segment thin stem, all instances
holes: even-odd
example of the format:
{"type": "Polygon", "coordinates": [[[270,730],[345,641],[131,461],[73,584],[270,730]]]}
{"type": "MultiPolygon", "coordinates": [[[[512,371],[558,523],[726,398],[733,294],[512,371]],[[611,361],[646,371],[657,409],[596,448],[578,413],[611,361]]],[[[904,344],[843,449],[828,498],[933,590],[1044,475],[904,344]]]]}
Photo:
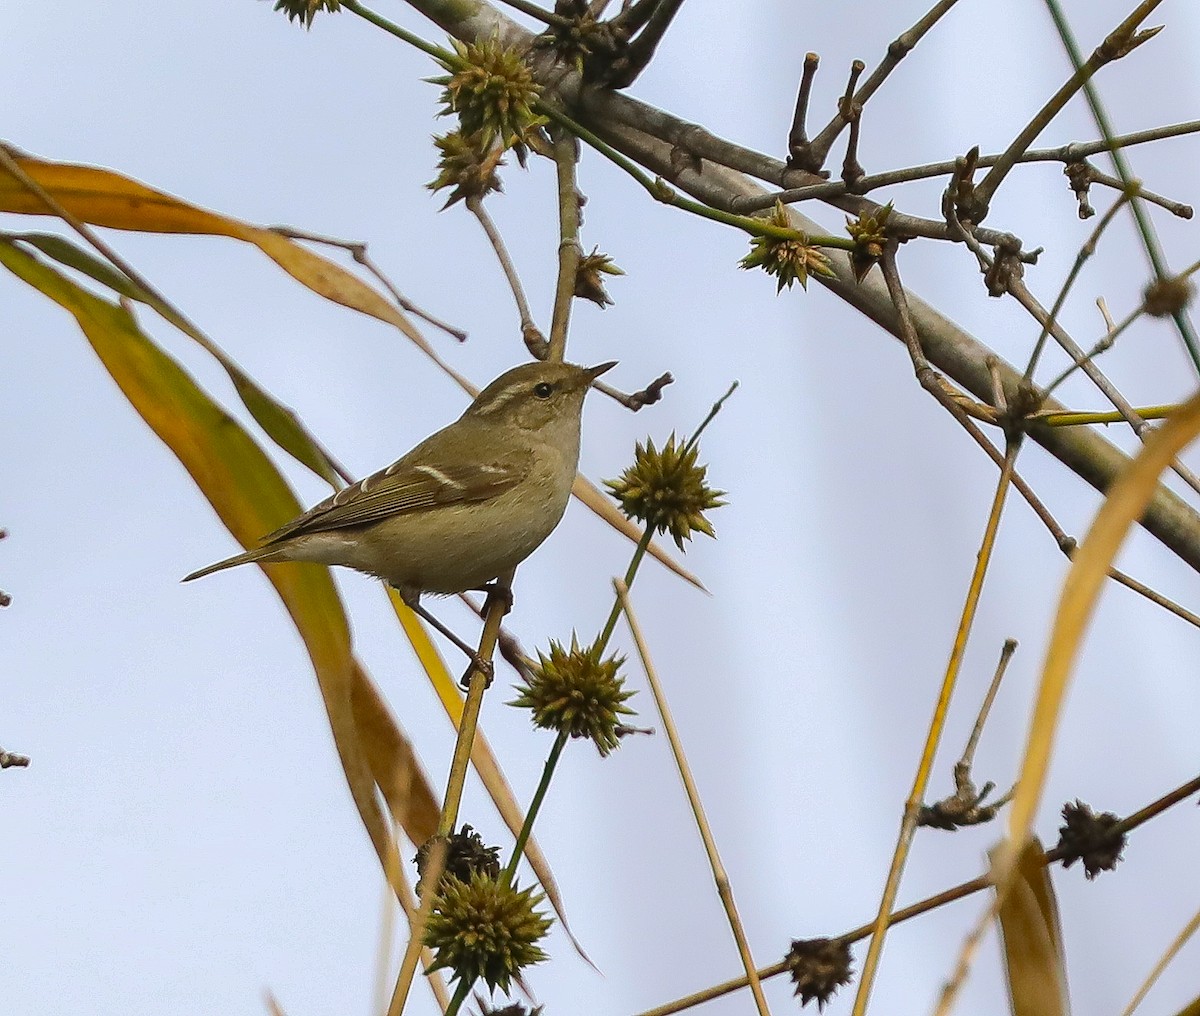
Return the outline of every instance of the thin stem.
{"type": "Polygon", "coordinates": [[[419,908],[410,923],[410,935],[387,1012],[388,1016],[401,1016],[407,1000],[424,945],[424,932],[438,896],[437,888],[444,872],[448,853],[448,842],[444,836],[435,840],[429,853],[419,908]]]}
{"type": "Polygon", "coordinates": [[[456,66],[461,62],[456,54],[427,41],[378,14],[355,0],[341,0],[341,8],[355,14],[379,28],[420,50],[445,65],[456,66]]]}
{"type": "MultiPolygon", "coordinates": [[[[1031,382],[1050,331],[1050,322],[1056,321],[1070,291],[1087,261],[1091,258],[1095,251],[1100,238],[1120,210],[1131,198],[1130,194],[1124,193],[1107,211],[1078,252],[1073,265],[1057,295],[1050,313],[1049,320],[1042,325],[1025,370],[1024,375],[1025,380],[1031,382]]],[[[1046,395],[1053,389],[1056,382],[1047,387],[1046,395]]]]}
{"type": "Polygon", "coordinates": [[[760,1016],[769,1016],[769,1011],[735,902],[728,876],[722,862],[676,727],[663,690],[654,667],[640,626],[631,606],[628,587],[619,580],[614,580],[614,587],[644,669],[696,822],[721,900],[745,970],[748,983],[760,1016]]]}
{"type": "MultiPolygon", "coordinates": [[[[654,531],[654,527],[648,524],[636,547],[623,581],[626,588],[631,588],[641,562],[651,541],[654,531]]],[[[601,652],[606,648],[620,616],[621,608],[620,599],[616,598],[609,616],[597,640],[601,652]]]]}
{"type": "MultiPolygon", "coordinates": [[[[436,836],[445,837],[452,835],[456,824],[484,692],[491,682],[491,675],[473,663],[468,667],[469,685],[461,717],[436,836]]],[[[508,608],[505,595],[490,592],[486,608],[486,616],[476,656],[486,662],[491,660],[499,635],[502,619],[508,608]]],[[[510,569],[506,574],[497,578],[497,585],[511,591],[514,570],[510,569]]]]}
{"type": "MultiPolygon", "coordinates": [[[[1055,148],[1030,150],[1022,154],[1016,161],[1020,164],[1048,162],[1074,163],[1102,152],[1194,133],[1200,132],[1200,119],[1127,134],[1112,139],[1083,143],[1071,142],[1055,148]]],[[[736,199],[731,204],[731,210],[742,213],[771,208],[778,201],[787,204],[846,196],[850,189],[844,180],[829,180],[736,199]]],[[[854,183],[853,193],[858,196],[880,188],[954,173],[957,159],[918,165],[863,176],[854,183]]],[[[979,156],[975,164],[980,168],[993,167],[1002,157],[1003,152],[979,156]]],[[[709,154],[705,156],[716,163],[720,161],[709,154]]]]}
{"type": "Polygon", "coordinates": [[[508,863],[501,876],[502,884],[511,885],[524,850],[532,831],[533,824],[541,808],[560,757],[569,738],[567,731],[560,731],[547,757],[540,780],[525,816],[524,822],[516,840],[513,852],[508,863]]]}
{"type": "Polygon", "coordinates": [[[963,753],[961,760],[969,769],[973,763],[974,755],[984,726],[1004,675],[1018,645],[1016,639],[1005,639],[995,672],[982,704],[975,724],[963,753]]]}
{"type": "MultiPolygon", "coordinates": [[[[1064,427],[1097,424],[1107,424],[1125,422],[1126,418],[1120,411],[1086,412],[1052,411],[1033,415],[1030,419],[1051,427],[1064,427]]],[[[1141,420],[1157,420],[1166,418],[1179,408],[1179,403],[1144,407],[1137,407],[1134,411],[1141,420]]]]}
{"type": "Polygon", "coordinates": [[[980,183],[973,190],[972,201],[980,211],[971,218],[976,222],[980,221],[997,189],[1022,154],[1072,97],[1083,88],[1092,76],[1107,63],[1125,56],[1143,42],[1148,40],[1157,30],[1137,33],[1137,28],[1163,0],[1144,0],[1096,49],[1085,63],[1079,64],[1069,80],[1049,99],[1017,136],[980,183]]]}
{"type": "Polygon", "coordinates": [[[864,1016],[903,871],[917,825],[917,819],[929,782],[935,756],[944,728],[951,697],[955,688],[992,554],[1015,463],[1019,441],[1010,440],[1006,448],[1004,466],[1001,472],[964,604],[955,638],[911,790],[907,800],[896,847],[873,930],[871,941],[864,964],[853,1009],[853,1016],[864,1016]]]}
{"type": "MultiPolygon", "coordinates": [[[[1162,281],[1171,278],[1153,224],[1141,202],[1134,200],[1130,207],[1143,242],[1143,246],[1158,280],[1162,281]]],[[[1076,40],[1058,0],[1045,0],[1049,12],[1070,59],[1076,67],[1080,66],[1081,56],[1076,40]]],[[[1196,369],[1200,372],[1200,344],[1185,310],[1179,309],[1171,315],[1196,369]]],[[[1107,140],[1115,137],[1111,123],[1094,85],[1090,81],[1085,83],[1084,94],[1098,129],[1107,140]]],[[[1126,189],[1132,185],[1135,179],[1125,155],[1118,146],[1110,145],[1108,149],[1114,166],[1126,189]]]]}
{"type": "Polygon", "coordinates": [[[576,166],[578,158],[578,142],[567,130],[558,130],[553,142],[553,150],[557,173],[558,204],[560,231],[558,254],[559,267],[551,323],[548,358],[552,361],[563,362],[571,311],[578,280],[578,270],[581,254],[579,239],[580,211],[580,197],[576,183],[576,166]]]}
{"type": "Polygon", "coordinates": [[[392,281],[379,267],[368,254],[368,244],[364,241],[349,241],[283,225],[267,227],[272,231],[289,238],[336,247],[348,251],[355,262],[366,268],[389,293],[400,308],[418,317],[461,342],[466,341],[468,336],[466,332],[434,316],[405,297],[392,281]]]}
{"type": "Polygon", "coordinates": [[[502,237],[479,197],[473,194],[465,199],[466,206],[482,227],[496,255],[508,283],[518,310],[523,341],[537,359],[544,358],[546,341],[534,322],[526,296],[515,267],[508,253],[502,237]]]}
{"type": "MultiPolygon", "coordinates": [[[[469,687],[459,724],[456,742],[434,844],[422,883],[424,889],[418,921],[414,924],[388,1016],[400,1016],[417,966],[415,956],[421,948],[425,924],[437,896],[446,857],[446,844],[456,825],[484,692],[490,683],[491,675],[473,664],[468,669],[469,687]]],[[[507,596],[491,592],[488,598],[485,621],[477,654],[484,661],[491,661],[499,635],[502,619],[508,608],[507,596]]],[[[461,980],[445,1016],[456,1012],[466,994],[461,980]]],[[[497,578],[497,584],[507,590],[511,590],[515,569],[497,578]]]]}

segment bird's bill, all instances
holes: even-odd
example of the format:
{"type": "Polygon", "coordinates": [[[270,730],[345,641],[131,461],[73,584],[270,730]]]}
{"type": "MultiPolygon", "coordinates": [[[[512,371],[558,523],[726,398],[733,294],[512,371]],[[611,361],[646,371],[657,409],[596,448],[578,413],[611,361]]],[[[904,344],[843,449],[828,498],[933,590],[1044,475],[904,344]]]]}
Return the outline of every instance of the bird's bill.
{"type": "Polygon", "coordinates": [[[590,381],[594,380],[598,377],[617,365],[617,361],[611,361],[585,369],[587,375],[590,381]]]}

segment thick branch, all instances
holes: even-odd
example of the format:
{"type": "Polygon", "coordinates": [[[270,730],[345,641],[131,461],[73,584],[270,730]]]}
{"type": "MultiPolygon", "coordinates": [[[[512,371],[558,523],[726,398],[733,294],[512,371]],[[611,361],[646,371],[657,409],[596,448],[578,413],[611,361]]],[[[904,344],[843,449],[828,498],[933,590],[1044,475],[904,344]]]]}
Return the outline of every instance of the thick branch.
{"type": "MultiPolygon", "coordinates": [[[[617,93],[590,91],[581,96],[579,77],[556,66],[547,87],[569,108],[581,107],[588,126],[623,153],[654,172],[670,177],[679,187],[697,199],[718,208],[729,208],[737,199],[761,197],[766,191],[740,172],[706,162],[682,166],[671,158],[673,147],[683,141],[721,143],[725,155],[735,150],[743,163],[738,169],[779,184],[785,172],[783,163],[721,141],[708,132],[647,104],[617,93]]],[[[1011,404],[1018,403],[1019,372],[921,299],[909,293],[909,307],[928,360],[976,396],[989,403],[993,395],[991,361],[1011,404]]],[[[1097,433],[1083,428],[1052,428],[1033,423],[1029,436],[1098,490],[1106,491],[1129,458],[1097,433]]],[[[467,0],[410,0],[410,4],[463,40],[497,33],[510,44],[528,44],[532,36],[481,1],[476,6],[467,0]]],[[[1195,570],[1200,571],[1200,516],[1172,492],[1160,486],[1140,524],[1195,570]]],[[[873,273],[857,284],[848,256],[833,250],[828,252],[834,276],[817,280],[899,339],[901,334],[899,318],[880,278],[873,273]]],[[[791,209],[793,225],[807,232],[824,233],[823,227],[791,209]]],[[[1059,405],[1050,401],[1043,408],[1052,409],[1059,405]]],[[[977,231],[980,242],[989,242],[977,231]]]]}

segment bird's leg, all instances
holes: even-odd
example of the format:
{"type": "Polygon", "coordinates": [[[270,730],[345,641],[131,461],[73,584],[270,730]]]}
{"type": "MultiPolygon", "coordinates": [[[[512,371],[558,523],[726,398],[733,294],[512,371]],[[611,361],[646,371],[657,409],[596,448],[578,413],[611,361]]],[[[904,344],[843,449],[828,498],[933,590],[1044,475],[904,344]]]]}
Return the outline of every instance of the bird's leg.
{"type": "Polygon", "coordinates": [[[503,606],[502,616],[511,612],[514,600],[511,588],[497,580],[477,588],[477,590],[486,594],[488,598],[484,608],[484,615],[494,599],[503,601],[503,606]]]}
{"type": "Polygon", "coordinates": [[[408,607],[462,651],[471,661],[471,666],[460,683],[469,682],[471,671],[477,669],[484,674],[489,685],[493,677],[494,669],[490,661],[484,660],[474,648],[460,638],[448,627],[441,622],[419,603],[419,595],[409,595],[401,590],[401,598],[408,607]]]}

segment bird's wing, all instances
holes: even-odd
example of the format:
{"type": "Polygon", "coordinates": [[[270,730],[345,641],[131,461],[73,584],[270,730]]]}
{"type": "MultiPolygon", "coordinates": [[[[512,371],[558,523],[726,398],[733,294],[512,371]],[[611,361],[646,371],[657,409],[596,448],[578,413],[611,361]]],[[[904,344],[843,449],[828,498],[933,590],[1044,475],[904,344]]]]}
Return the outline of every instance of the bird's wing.
{"type": "Polygon", "coordinates": [[[438,433],[397,462],[343,489],[266,537],[264,543],[269,544],[300,535],[362,525],[398,515],[441,506],[487,500],[515,486],[528,472],[530,456],[519,454],[498,456],[488,461],[450,463],[458,458],[448,442],[438,440],[438,433]]]}

